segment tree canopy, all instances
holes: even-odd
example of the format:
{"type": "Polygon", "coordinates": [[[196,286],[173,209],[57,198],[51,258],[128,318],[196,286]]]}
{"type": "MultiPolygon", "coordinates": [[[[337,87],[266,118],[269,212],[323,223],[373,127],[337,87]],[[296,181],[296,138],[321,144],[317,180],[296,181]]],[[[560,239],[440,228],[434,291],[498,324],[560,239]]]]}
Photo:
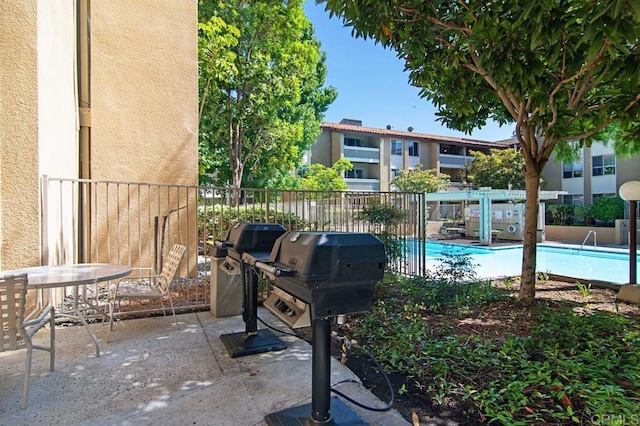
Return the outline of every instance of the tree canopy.
{"type": "Polygon", "coordinates": [[[427,192],[431,193],[446,189],[450,186],[450,176],[443,174],[438,174],[437,170],[433,169],[422,170],[422,164],[416,164],[415,168],[408,170],[399,170],[398,175],[392,179],[391,184],[396,186],[400,192],[427,192]]]}
{"type": "Polygon", "coordinates": [[[640,6],[636,0],[567,0],[563,1],[497,0],[486,2],[454,2],[442,0],[325,0],[326,8],[352,28],[355,36],[374,39],[397,52],[409,73],[410,83],[421,88],[421,94],[436,105],[440,120],[449,127],[469,132],[486,124],[489,117],[501,123],[515,122],[516,137],[525,158],[526,203],[520,298],[530,301],[535,297],[536,229],[540,175],[552,152],[559,147],[558,153],[572,152],[571,145],[586,143],[602,138],[602,132],[613,123],[619,123],[620,133],[629,138],[616,144],[617,152],[634,153],[640,149],[640,135],[637,131],[640,111],[640,57],[638,49],[638,35],[640,31],[640,6]]]}
{"type": "Polygon", "coordinates": [[[342,191],[348,188],[344,178],[344,172],[353,168],[352,162],[343,158],[335,163],[329,168],[321,164],[311,164],[306,170],[300,180],[300,187],[305,190],[322,191],[342,191]]]}
{"type": "Polygon", "coordinates": [[[227,0],[223,1],[201,1],[199,13],[200,158],[202,174],[213,174],[215,184],[230,184],[235,187],[264,185],[270,181],[286,174],[301,160],[303,152],[315,141],[325,111],[336,96],[334,88],[322,88],[326,73],[325,56],[313,34],[313,28],[304,15],[301,0],[280,1],[274,0],[227,0]]]}
{"type": "Polygon", "coordinates": [[[474,158],[467,168],[467,178],[474,188],[485,187],[490,187],[494,189],[514,189],[521,190],[525,189],[524,162],[524,158],[518,150],[514,149],[491,149],[488,155],[481,152],[473,152],[474,158]]]}

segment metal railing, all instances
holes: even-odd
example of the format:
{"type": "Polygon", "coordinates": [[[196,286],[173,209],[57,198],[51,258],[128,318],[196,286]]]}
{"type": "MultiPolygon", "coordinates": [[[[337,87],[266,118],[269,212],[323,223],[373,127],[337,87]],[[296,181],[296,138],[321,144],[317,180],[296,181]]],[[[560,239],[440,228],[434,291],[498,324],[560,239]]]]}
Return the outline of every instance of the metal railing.
{"type": "Polygon", "coordinates": [[[593,235],[593,247],[596,248],[597,244],[597,235],[596,231],[592,230],[589,230],[582,243],[579,250],[580,251],[582,250],[590,236],[593,235]]]}
{"type": "MultiPolygon", "coordinates": [[[[134,268],[151,268],[158,272],[172,244],[183,244],[188,248],[179,274],[180,278],[173,286],[174,305],[184,310],[205,309],[210,303],[209,269],[211,264],[208,249],[215,239],[223,239],[232,223],[239,222],[278,223],[291,230],[365,232],[381,235],[393,235],[403,254],[390,260],[389,267],[395,272],[406,275],[421,275],[425,273],[426,209],[424,194],[346,191],[342,192],[223,188],[207,186],[51,178],[44,176],[41,183],[41,224],[42,264],[82,263],[87,262],[127,264],[134,268]],[[390,205],[403,212],[404,216],[395,226],[385,221],[374,223],[363,219],[361,213],[375,204],[390,205]]],[[[104,291],[97,287],[89,293],[98,298],[107,296],[104,291]]]]}

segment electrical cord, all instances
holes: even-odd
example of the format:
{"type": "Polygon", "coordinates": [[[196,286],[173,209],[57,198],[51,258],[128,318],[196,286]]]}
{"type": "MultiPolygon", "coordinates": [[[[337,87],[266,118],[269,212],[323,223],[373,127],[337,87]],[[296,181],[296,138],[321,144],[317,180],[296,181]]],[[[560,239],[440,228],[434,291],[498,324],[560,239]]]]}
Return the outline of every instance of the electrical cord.
{"type": "MultiPolygon", "coordinates": [[[[364,409],[371,411],[382,412],[390,410],[394,403],[394,390],[387,375],[377,360],[365,349],[354,341],[351,341],[344,337],[339,336],[335,333],[332,333],[332,337],[342,343],[342,352],[343,350],[342,358],[346,360],[346,351],[353,347],[360,350],[371,359],[382,374],[388,387],[390,394],[390,400],[386,406],[382,407],[374,407],[368,406],[355,400],[334,388],[332,386],[331,391],[352,403],[364,409]]],[[[353,382],[353,380],[346,380],[335,384],[335,385],[346,382],[353,382]]]]}
{"type": "Polygon", "coordinates": [[[261,322],[263,325],[272,330],[283,334],[299,338],[305,341],[311,345],[311,341],[306,339],[301,336],[297,334],[282,330],[272,326],[267,323],[258,316],[256,316],[256,317],[260,323],[261,322]]]}
{"type": "MultiPolygon", "coordinates": [[[[353,399],[347,395],[331,386],[331,391],[350,402],[362,408],[370,411],[383,412],[390,410],[394,403],[395,397],[393,388],[387,375],[382,367],[372,354],[354,341],[349,340],[345,337],[338,336],[334,331],[331,336],[331,337],[341,342],[342,354],[341,362],[344,364],[346,360],[346,351],[356,347],[371,359],[382,374],[390,393],[390,400],[385,407],[371,407],[353,399]]],[[[313,342],[297,334],[285,331],[272,326],[268,324],[257,315],[257,319],[264,325],[274,331],[301,339],[313,346],[313,342]]],[[[335,383],[333,386],[348,382],[359,383],[350,379],[335,383]]]]}
{"type": "MultiPolygon", "coordinates": [[[[366,410],[378,412],[384,412],[390,410],[393,405],[395,397],[393,388],[387,375],[377,360],[365,349],[354,341],[349,340],[344,337],[338,336],[336,332],[332,332],[331,337],[341,342],[342,354],[341,363],[346,362],[346,352],[353,347],[360,350],[371,359],[382,374],[390,393],[390,401],[385,407],[372,407],[355,400],[331,386],[331,391],[350,402],[366,410]]],[[[312,345],[314,345],[312,341],[297,334],[281,330],[268,324],[257,315],[256,316],[257,320],[270,329],[283,334],[299,338],[312,345]]],[[[254,272],[259,273],[253,264],[251,267],[254,272]]],[[[334,386],[348,381],[342,381],[332,385],[334,386]]]]}

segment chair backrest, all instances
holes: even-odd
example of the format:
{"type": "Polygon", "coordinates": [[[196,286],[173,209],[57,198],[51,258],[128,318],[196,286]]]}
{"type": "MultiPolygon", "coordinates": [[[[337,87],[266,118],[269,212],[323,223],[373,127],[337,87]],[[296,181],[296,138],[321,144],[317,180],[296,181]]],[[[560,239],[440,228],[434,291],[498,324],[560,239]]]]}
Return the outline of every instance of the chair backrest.
{"type": "Polygon", "coordinates": [[[172,283],[179,268],[179,266],[186,252],[186,247],[181,245],[174,245],[167,256],[162,268],[160,275],[165,279],[159,280],[158,285],[163,293],[167,293],[171,284],[172,283]]]}
{"type": "Polygon", "coordinates": [[[21,274],[19,275],[0,275],[0,315],[2,323],[0,330],[0,352],[19,349],[23,347],[24,341],[22,334],[20,332],[20,326],[24,317],[27,288],[27,274],[21,274]]]}

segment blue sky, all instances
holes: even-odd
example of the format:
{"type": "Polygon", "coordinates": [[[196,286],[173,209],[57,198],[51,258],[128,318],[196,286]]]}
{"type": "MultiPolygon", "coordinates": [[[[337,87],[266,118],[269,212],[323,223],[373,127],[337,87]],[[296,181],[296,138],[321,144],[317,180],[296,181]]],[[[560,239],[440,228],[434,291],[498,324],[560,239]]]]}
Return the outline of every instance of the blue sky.
{"type": "Polygon", "coordinates": [[[410,126],[417,132],[436,135],[469,137],[482,140],[493,141],[510,138],[515,126],[506,126],[500,127],[493,122],[469,135],[448,128],[436,120],[436,109],[428,100],[420,98],[418,88],[411,86],[408,82],[408,74],[403,71],[404,65],[394,52],[377,45],[370,39],[366,41],[352,37],[350,29],[343,27],[341,20],[335,17],[330,19],[329,13],[324,11],[324,4],[316,5],[314,0],[306,0],[304,7],[307,17],[314,26],[316,38],[321,42],[323,51],[327,52],[327,77],[324,85],[336,87],[339,96],[330,106],[325,115],[325,121],[338,123],[342,118],[360,119],[365,126],[384,128],[389,125],[398,130],[406,130],[410,126]]]}

